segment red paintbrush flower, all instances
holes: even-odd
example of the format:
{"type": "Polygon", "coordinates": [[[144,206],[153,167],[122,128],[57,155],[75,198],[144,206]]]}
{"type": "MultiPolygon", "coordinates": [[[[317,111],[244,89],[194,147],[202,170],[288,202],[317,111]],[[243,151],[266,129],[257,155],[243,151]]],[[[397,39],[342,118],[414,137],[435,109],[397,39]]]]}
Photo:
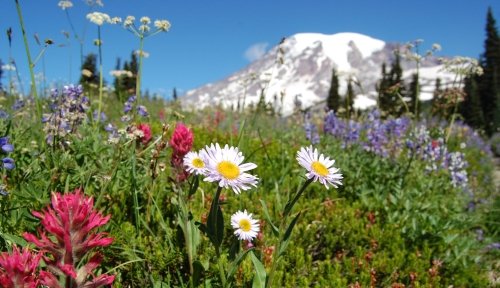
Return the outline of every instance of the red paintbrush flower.
{"type": "Polygon", "coordinates": [[[137,124],[137,129],[141,131],[142,131],[143,135],[140,139],[140,140],[143,145],[147,145],[152,138],[151,128],[148,123],[143,123],[138,125],[137,124]]]}
{"type": "MultiPolygon", "coordinates": [[[[113,238],[106,237],[108,233],[100,232],[95,232],[94,229],[104,225],[109,221],[110,216],[103,216],[93,208],[93,199],[84,195],[80,189],[76,189],[73,193],[65,194],[53,193],[51,204],[44,211],[40,212],[34,211],[33,215],[41,220],[41,224],[44,229],[39,229],[40,239],[30,233],[24,233],[24,238],[28,241],[33,243],[41,249],[51,254],[51,257],[44,257],[44,261],[51,267],[58,271],[60,275],[70,276],[78,287],[82,287],[87,284],[87,276],[92,275],[91,271],[98,266],[102,258],[95,255],[91,257],[88,264],[84,265],[77,271],[76,268],[78,263],[92,248],[108,246],[113,242],[113,238]]],[[[115,276],[105,276],[108,284],[113,282],[115,276]]],[[[89,281],[93,283],[103,277],[101,276],[89,281]]],[[[54,280],[49,275],[45,280],[49,282],[54,280]]]]}
{"type": "Polygon", "coordinates": [[[19,287],[34,288],[38,287],[39,283],[38,275],[36,273],[37,267],[43,254],[32,252],[27,248],[25,248],[21,251],[17,246],[14,246],[11,254],[4,252],[0,254],[0,286],[8,288],[13,287],[19,287]]]}
{"type": "Polygon", "coordinates": [[[182,156],[181,159],[192,149],[193,141],[193,134],[185,125],[181,123],[177,123],[177,124],[169,143],[173,150],[175,154],[182,156]]]}

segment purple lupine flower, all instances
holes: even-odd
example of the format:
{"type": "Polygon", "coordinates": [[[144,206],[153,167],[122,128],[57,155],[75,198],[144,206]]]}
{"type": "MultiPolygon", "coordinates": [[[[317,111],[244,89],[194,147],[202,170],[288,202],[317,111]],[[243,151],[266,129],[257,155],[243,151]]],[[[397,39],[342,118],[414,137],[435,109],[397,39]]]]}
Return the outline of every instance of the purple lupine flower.
{"type": "Polygon", "coordinates": [[[9,138],[7,137],[0,137],[0,146],[3,151],[3,152],[8,153],[12,152],[14,149],[13,145],[9,143],[9,138]]]}
{"type": "Polygon", "coordinates": [[[0,110],[0,119],[6,119],[10,117],[10,115],[5,111],[1,109],[0,110]]]}
{"type": "Polygon", "coordinates": [[[344,136],[344,147],[352,145],[358,142],[358,141],[360,137],[361,124],[353,120],[349,120],[348,125],[344,125],[345,129],[344,136]]]}
{"type": "Polygon", "coordinates": [[[11,108],[15,111],[19,110],[25,106],[25,104],[24,100],[20,99],[19,99],[17,100],[16,100],[14,104],[13,104],[11,108]]]}
{"type": "Polygon", "coordinates": [[[142,105],[138,105],[140,106],[137,106],[137,113],[143,117],[147,117],[149,115],[146,107],[142,105]]]}
{"type": "Polygon", "coordinates": [[[6,157],[2,159],[3,165],[4,168],[8,170],[11,170],[15,168],[15,164],[13,159],[9,157],[6,157]]]}
{"type": "Polygon", "coordinates": [[[56,138],[60,143],[66,146],[68,142],[64,139],[67,134],[76,132],[79,125],[83,123],[87,118],[87,114],[86,112],[90,107],[89,99],[83,95],[83,89],[81,85],[68,85],[63,87],[62,93],[61,95],[57,89],[53,89],[51,92],[50,102],[49,106],[52,113],[43,115],[42,122],[44,125],[44,131],[46,134],[46,141],[50,144],[59,144],[53,142],[56,138]]]}
{"type": "Polygon", "coordinates": [[[310,141],[312,145],[319,144],[320,140],[317,127],[311,122],[311,118],[312,118],[311,114],[309,111],[304,114],[304,127],[306,135],[306,139],[310,141]]]}
{"type": "Polygon", "coordinates": [[[98,120],[100,122],[105,122],[107,121],[107,117],[105,113],[103,112],[102,111],[99,118],[98,115],[98,111],[94,111],[93,114],[93,118],[94,120],[98,120]]]}
{"type": "Polygon", "coordinates": [[[109,123],[104,127],[105,131],[109,132],[113,132],[116,131],[116,127],[111,123],[109,123]]]}

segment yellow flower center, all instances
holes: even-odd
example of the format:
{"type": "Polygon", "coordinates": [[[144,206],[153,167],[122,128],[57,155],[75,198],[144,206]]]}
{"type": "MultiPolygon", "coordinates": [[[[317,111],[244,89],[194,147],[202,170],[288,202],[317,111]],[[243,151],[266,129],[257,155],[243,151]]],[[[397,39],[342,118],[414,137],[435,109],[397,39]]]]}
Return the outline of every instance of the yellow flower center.
{"type": "Polygon", "coordinates": [[[238,224],[239,224],[240,229],[245,232],[249,232],[251,229],[251,222],[247,219],[241,219],[238,224]]]}
{"type": "Polygon", "coordinates": [[[238,166],[228,161],[221,161],[217,166],[217,170],[223,177],[227,179],[232,180],[236,179],[240,174],[240,170],[238,166]]]}
{"type": "Polygon", "coordinates": [[[328,169],[321,163],[317,161],[314,161],[311,165],[311,167],[314,171],[315,172],[319,175],[324,177],[328,175],[329,173],[328,169]]]}
{"type": "Polygon", "coordinates": [[[192,163],[194,167],[199,168],[203,168],[205,165],[203,161],[199,158],[194,158],[196,159],[193,159],[192,163]]]}

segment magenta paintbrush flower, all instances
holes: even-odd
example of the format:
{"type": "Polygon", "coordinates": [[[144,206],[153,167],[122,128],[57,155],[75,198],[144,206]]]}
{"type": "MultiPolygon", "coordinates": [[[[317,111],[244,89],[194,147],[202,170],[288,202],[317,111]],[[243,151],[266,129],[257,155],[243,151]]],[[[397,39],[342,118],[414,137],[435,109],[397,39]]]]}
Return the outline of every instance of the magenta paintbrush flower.
{"type": "Polygon", "coordinates": [[[39,279],[36,273],[42,255],[39,253],[31,252],[28,248],[24,248],[22,251],[15,246],[14,246],[11,254],[4,252],[0,254],[0,286],[8,288],[13,287],[19,287],[34,288],[39,286],[39,279]]]}
{"type": "MultiPolygon", "coordinates": [[[[40,239],[30,233],[25,233],[24,238],[44,251],[48,252],[53,257],[43,257],[46,264],[54,269],[61,276],[69,276],[76,285],[75,287],[86,287],[92,282],[91,288],[111,284],[115,276],[102,275],[91,280],[87,279],[89,275],[94,275],[90,272],[100,264],[102,257],[99,253],[94,254],[87,263],[77,270],[76,268],[84,255],[94,248],[108,246],[113,242],[113,238],[107,237],[107,233],[93,231],[99,227],[104,225],[109,221],[110,216],[104,216],[93,208],[93,198],[85,196],[79,188],[68,194],[53,193],[51,203],[43,212],[34,211],[33,215],[40,219],[43,229],[39,229],[40,239]]],[[[45,280],[51,283],[57,279],[46,274],[45,280]]]]}

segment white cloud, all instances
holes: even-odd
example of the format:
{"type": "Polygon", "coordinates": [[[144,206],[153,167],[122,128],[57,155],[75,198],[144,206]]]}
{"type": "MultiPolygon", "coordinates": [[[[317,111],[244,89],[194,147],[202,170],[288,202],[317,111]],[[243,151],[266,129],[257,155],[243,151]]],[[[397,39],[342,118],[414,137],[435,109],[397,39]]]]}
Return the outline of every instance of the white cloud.
{"type": "Polygon", "coordinates": [[[261,58],[266,52],[266,50],[269,44],[267,43],[258,43],[254,44],[247,49],[244,54],[245,57],[248,61],[252,62],[261,58]]]}

